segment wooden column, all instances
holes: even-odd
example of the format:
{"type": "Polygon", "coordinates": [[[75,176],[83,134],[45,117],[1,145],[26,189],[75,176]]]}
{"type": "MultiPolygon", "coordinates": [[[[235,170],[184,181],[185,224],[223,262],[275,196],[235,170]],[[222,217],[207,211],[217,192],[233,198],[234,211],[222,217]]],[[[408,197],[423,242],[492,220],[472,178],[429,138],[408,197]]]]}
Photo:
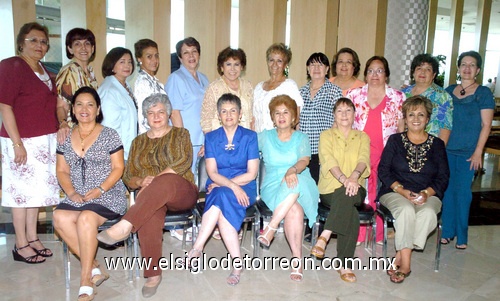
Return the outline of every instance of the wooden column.
{"type": "MultiPolygon", "coordinates": [[[[483,65],[480,69],[484,70],[484,66],[486,50],[486,46],[489,28],[490,18],[491,14],[492,0],[478,0],[478,4],[476,22],[475,47],[483,59],[483,65]]],[[[480,72],[477,77],[477,83],[482,84],[483,80],[483,76],[484,72],[480,72]]]]}
{"type": "Polygon", "coordinates": [[[36,17],[35,2],[27,0],[0,0],[0,27],[2,30],[2,44],[0,48],[0,60],[16,55],[16,38],[20,28],[26,23],[36,21],[36,17]]]}
{"type": "MultiPolygon", "coordinates": [[[[66,50],[65,41],[67,33],[72,29],[76,27],[87,28],[87,13],[86,0],[60,0],[61,24],[61,38],[62,60],[63,65],[67,64],[69,60],[66,56],[66,50]]],[[[102,42],[100,41],[96,41],[96,44],[102,42]]],[[[94,63],[91,64],[94,66],[94,63]]]]}
{"type": "Polygon", "coordinates": [[[426,53],[433,54],[434,43],[436,28],[437,17],[438,3],[439,0],[430,0],[429,3],[429,12],[427,30],[426,49],[426,53]]]}
{"type": "Polygon", "coordinates": [[[291,2],[290,39],[290,46],[293,52],[293,60],[290,66],[290,72],[289,77],[295,80],[300,87],[307,82],[306,61],[312,53],[318,52],[322,52],[331,58],[336,51],[338,12],[339,1],[335,0],[317,0],[313,1],[305,0],[295,0],[291,2]]]}
{"type": "Polygon", "coordinates": [[[143,0],[139,1],[133,0],[126,0],[125,5],[126,16],[125,21],[125,25],[126,47],[132,51],[135,61],[134,44],[141,39],[148,38],[155,41],[158,45],[160,56],[160,66],[157,75],[158,79],[163,83],[165,83],[170,72],[170,68],[171,64],[170,59],[170,22],[171,0],[143,0]],[[146,18],[143,16],[150,16],[146,18]]]}
{"type": "Polygon", "coordinates": [[[217,57],[219,52],[230,45],[230,30],[231,8],[231,0],[185,0],[185,23],[184,27],[185,37],[191,36],[197,39],[201,45],[201,57],[199,70],[207,76],[210,82],[219,76],[217,72],[217,57]]]}
{"type": "Polygon", "coordinates": [[[278,42],[285,43],[286,26],[287,0],[242,0],[239,4],[239,47],[243,49],[247,56],[247,65],[244,77],[252,82],[254,86],[260,82],[269,78],[266,59],[266,50],[272,44],[278,42]]]}
{"type": "Polygon", "coordinates": [[[94,34],[96,39],[96,50],[95,48],[96,55],[92,65],[94,69],[96,77],[100,84],[103,80],[101,69],[102,63],[104,58],[106,54],[106,34],[107,30],[106,19],[106,1],[96,0],[86,0],[86,11],[88,12],[86,15],[86,20],[87,28],[91,30],[94,34]]]}
{"type": "Polygon", "coordinates": [[[452,5],[451,7],[450,18],[449,39],[452,44],[452,48],[451,55],[447,56],[447,60],[444,84],[445,87],[456,82],[457,78],[457,62],[458,54],[461,32],[463,12],[464,0],[452,0],[452,5]]]}

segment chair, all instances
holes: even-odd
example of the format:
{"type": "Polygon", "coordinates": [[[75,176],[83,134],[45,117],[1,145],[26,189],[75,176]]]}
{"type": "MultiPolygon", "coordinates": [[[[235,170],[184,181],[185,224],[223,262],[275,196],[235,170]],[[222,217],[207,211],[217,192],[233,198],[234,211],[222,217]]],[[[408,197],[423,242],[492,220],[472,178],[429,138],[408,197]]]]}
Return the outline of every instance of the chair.
{"type": "MultiPolygon", "coordinates": [[[[243,229],[242,227],[243,234],[242,239],[242,243],[245,241],[247,229],[248,229],[248,223],[252,224],[251,225],[252,236],[251,237],[251,245],[253,249],[253,256],[258,258],[257,236],[258,238],[260,227],[260,215],[258,210],[255,204],[252,206],[248,207],[246,211],[246,215],[243,221],[243,229]]],[[[201,157],[197,164],[197,185],[199,189],[200,199],[205,197],[206,191],[206,183],[208,179],[208,175],[206,171],[206,165],[205,158],[201,157]]],[[[198,225],[201,223],[201,219],[204,211],[205,206],[205,202],[200,202],[199,199],[194,209],[196,221],[195,224],[198,225]]],[[[193,226],[193,236],[195,231],[193,226]]],[[[196,227],[196,233],[198,230],[196,227]]],[[[194,241],[194,235],[193,238],[194,241]]]]}
{"type": "MultiPolygon", "coordinates": [[[[383,225],[384,229],[383,234],[383,257],[386,258],[387,256],[387,223],[390,222],[394,223],[395,219],[389,209],[380,203],[379,200],[376,200],[377,208],[375,215],[380,215],[383,221],[383,225]]],[[[438,220],[436,230],[437,228],[437,241],[435,259],[434,267],[435,273],[439,271],[440,258],[441,246],[441,237],[442,227],[440,219],[440,212],[438,215],[438,220]]],[[[375,242],[375,234],[373,240],[373,245],[375,242]]]]}
{"type": "MultiPolygon", "coordinates": [[[[63,246],[63,254],[65,277],[65,285],[66,289],[70,289],[70,268],[71,270],[70,261],[70,254],[69,249],[66,243],[61,239],[63,246]]],[[[135,236],[131,234],[124,242],[124,257],[129,257],[132,253],[132,246],[136,244],[135,236]]],[[[98,227],[98,232],[108,229],[121,220],[121,216],[118,219],[108,220],[98,227]]],[[[131,283],[133,280],[133,271],[129,270],[128,278],[131,283]]]]}

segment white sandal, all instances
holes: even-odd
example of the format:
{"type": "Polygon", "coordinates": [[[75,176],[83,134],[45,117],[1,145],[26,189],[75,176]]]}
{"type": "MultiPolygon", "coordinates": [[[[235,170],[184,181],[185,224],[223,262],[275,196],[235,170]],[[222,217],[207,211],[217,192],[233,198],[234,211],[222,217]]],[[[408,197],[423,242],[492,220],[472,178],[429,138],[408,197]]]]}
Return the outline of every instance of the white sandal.
{"type": "Polygon", "coordinates": [[[93,287],[87,286],[81,286],[79,289],[78,297],[78,301],[90,301],[94,299],[94,297],[96,294],[93,287]]]}
{"type": "Polygon", "coordinates": [[[278,229],[276,228],[270,227],[272,226],[267,225],[265,230],[263,234],[259,235],[257,239],[258,239],[261,244],[267,247],[269,247],[273,239],[275,234],[278,229]],[[274,235],[269,239],[267,237],[267,233],[268,235],[269,231],[274,231],[276,232],[272,234],[274,235]]]}
{"type": "MultiPolygon", "coordinates": [[[[176,229],[171,229],[170,232],[171,236],[181,241],[183,240],[183,234],[179,234],[176,229]]],[[[186,242],[191,242],[192,240],[192,232],[187,231],[186,236],[186,242]]]]}
{"type": "Polygon", "coordinates": [[[105,271],[101,271],[98,267],[94,268],[93,267],[91,274],[91,281],[95,286],[99,286],[100,285],[106,280],[109,278],[109,274],[106,272],[105,271]]]}

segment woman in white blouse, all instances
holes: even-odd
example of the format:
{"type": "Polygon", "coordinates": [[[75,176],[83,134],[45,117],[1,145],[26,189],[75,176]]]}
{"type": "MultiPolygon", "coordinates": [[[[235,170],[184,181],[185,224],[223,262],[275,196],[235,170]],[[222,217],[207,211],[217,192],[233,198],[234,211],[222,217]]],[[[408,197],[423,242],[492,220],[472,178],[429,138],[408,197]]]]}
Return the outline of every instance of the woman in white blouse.
{"type": "Polygon", "coordinates": [[[146,132],[149,128],[147,121],[143,116],[142,111],[142,103],[147,96],[158,93],[166,94],[164,86],[155,76],[158,70],[160,62],[158,47],[157,43],[149,39],[141,39],[134,44],[135,56],[140,69],[136,78],[134,86],[134,95],[136,99],[138,107],[138,112],[139,134],[146,132]]]}
{"type": "Polygon", "coordinates": [[[273,97],[284,94],[290,96],[296,103],[300,110],[303,105],[303,100],[300,94],[296,82],[287,78],[287,74],[288,66],[291,61],[292,53],[290,49],[282,43],[275,43],[268,48],[266,52],[267,62],[270,78],[266,81],[261,82],[255,87],[254,94],[254,101],[253,114],[255,122],[255,131],[259,133],[264,130],[273,129],[274,125],[269,112],[269,103],[273,97]]]}

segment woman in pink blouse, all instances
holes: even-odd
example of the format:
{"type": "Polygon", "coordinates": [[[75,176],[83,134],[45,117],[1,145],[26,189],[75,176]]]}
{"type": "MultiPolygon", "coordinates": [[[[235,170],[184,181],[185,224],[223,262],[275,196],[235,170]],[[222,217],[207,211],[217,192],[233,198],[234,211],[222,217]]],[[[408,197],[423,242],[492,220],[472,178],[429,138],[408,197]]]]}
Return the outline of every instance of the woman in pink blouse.
{"type": "MultiPolygon", "coordinates": [[[[364,72],[365,80],[368,83],[362,87],[349,90],[346,96],[352,100],[356,108],[353,128],[359,130],[366,132],[370,138],[370,156],[371,174],[368,180],[368,194],[369,204],[375,209],[375,200],[377,195],[378,177],[377,171],[383,149],[390,135],[404,130],[404,126],[402,112],[402,104],[405,99],[405,95],[400,91],[390,88],[387,84],[390,74],[389,66],[387,60],[381,56],[374,56],[367,61],[364,72]]],[[[382,241],[383,235],[382,219],[377,216],[377,231],[376,238],[377,242],[382,241]]],[[[358,245],[363,242],[366,232],[366,228],[361,226],[358,237],[358,245]]]]}

